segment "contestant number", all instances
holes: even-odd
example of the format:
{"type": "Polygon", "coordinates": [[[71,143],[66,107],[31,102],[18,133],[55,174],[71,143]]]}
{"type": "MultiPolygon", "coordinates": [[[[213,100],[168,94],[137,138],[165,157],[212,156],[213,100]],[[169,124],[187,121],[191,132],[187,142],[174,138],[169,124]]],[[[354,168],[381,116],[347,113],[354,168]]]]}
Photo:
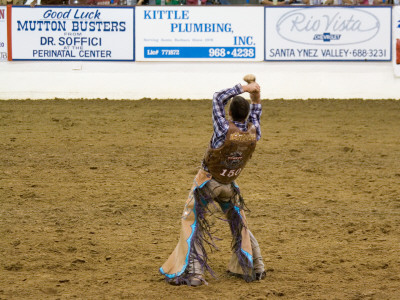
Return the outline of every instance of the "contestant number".
{"type": "Polygon", "coordinates": [[[212,57],[224,57],[226,56],[226,52],[224,48],[210,48],[209,51],[209,56],[212,57]]]}
{"type": "Polygon", "coordinates": [[[219,174],[222,176],[227,177],[231,177],[238,176],[240,173],[242,169],[240,168],[236,170],[234,168],[233,170],[223,169],[221,173],[219,174]]]}

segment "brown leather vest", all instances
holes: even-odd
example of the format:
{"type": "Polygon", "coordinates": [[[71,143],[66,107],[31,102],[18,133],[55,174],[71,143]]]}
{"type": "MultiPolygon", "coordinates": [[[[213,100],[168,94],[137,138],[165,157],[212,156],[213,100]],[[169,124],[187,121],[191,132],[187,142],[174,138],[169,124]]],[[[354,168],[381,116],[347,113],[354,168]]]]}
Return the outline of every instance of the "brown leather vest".
{"type": "Polygon", "coordinates": [[[246,132],[241,131],[233,122],[229,122],[229,127],[224,144],[220,148],[214,149],[209,146],[205,155],[204,162],[214,179],[221,183],[225,184],[230,183],[236,179],[239,175],[252,155],[255,149],[257,140],[256,139],[256,128],[252,123],[248,123],[248,128],[246,132]]]}

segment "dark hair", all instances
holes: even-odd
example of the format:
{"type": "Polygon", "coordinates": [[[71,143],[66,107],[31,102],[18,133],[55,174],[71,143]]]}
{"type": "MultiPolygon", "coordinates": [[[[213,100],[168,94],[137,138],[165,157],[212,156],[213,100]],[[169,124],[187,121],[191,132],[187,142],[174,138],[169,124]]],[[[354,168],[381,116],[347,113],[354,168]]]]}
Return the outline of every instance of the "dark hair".
{"type": "Polygon", "coordinates": [[[250,107],[249,102],[242,97],[240,96],[234,96],[231,100],[230,107],[229,105],[229,110],[234,121],[245,121],[249,113],[250,107]]]}

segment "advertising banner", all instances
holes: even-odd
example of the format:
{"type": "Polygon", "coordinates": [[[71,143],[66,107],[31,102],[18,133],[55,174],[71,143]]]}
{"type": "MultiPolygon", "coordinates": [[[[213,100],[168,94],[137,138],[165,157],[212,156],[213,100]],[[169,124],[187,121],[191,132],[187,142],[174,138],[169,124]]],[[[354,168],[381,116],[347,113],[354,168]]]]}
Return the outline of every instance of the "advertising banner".
{"type": "Polygon", "coordinates": [[[292,60],[297,61],[391,61],[391,7],[322,7],[314,6],[312,7],[265,7],[265,60],[270,61],[292,60]]]}
{"type": "Polygon", "coordinates": [[[264,12],[263,7],[229,7],[225,6],[213,7],[193,7],[189,6],[163,7],[142,7],[136,7],[136,60],[143,61],[263,61],[264,46],[264,12]]]}
{"type": "Polygon", "coordinates": [[[393,44],[394,52],[393,50],[394,56],[393,61],[394,71],[395,75],[400,77],[400,6],[394,6],[393,9],[393,44]]]}
{"type": "Polygon", "coordinates": [[[0,61],[7,61],[7,7],[5,6],[0,6],[0,61]]]}
{"type": "Polygon", "coordinates": [[[12,60],[73,60],[130,61],[134,60],[134,8],[130,7],[125,8],[117,7],[59,7],[13,7],[12,14],[12,60]]]}

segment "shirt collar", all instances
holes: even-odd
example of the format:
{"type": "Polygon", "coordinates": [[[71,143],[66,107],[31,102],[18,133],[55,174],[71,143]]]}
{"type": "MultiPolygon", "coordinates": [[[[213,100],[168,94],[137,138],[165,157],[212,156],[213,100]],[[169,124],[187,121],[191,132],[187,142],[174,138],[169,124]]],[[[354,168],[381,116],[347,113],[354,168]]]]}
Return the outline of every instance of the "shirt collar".
{"type": "Polygon", "coordinates": [[[235,121],[232,122],[242,131],[247,131],[247,122],[248,124],[247,120],[243,123],[235,121]]]}

